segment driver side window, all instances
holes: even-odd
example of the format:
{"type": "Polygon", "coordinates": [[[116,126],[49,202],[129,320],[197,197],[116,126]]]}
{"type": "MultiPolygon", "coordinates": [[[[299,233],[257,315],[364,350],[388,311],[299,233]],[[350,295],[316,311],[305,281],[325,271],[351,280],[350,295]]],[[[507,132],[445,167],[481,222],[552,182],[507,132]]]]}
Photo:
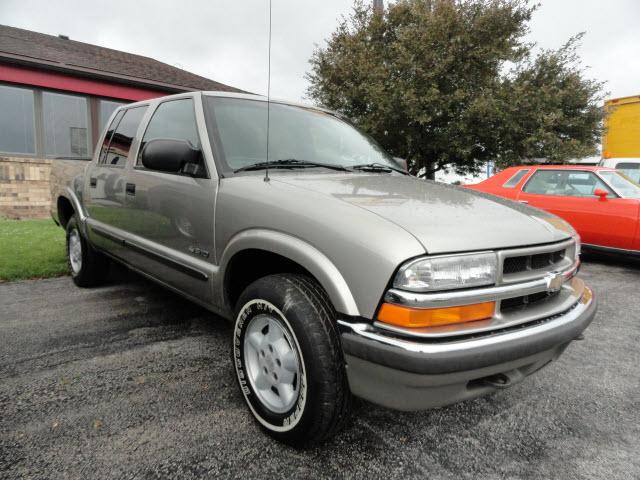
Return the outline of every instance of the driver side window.
{"type": "Polygon", "coordinates": [[[610,188],[592,172],[585,171],[563,170],[538,170],[524,187],[523,192],[528,193],[546,195],[581,197],[595,197],[594,190],[601,189],[613,194],[610,188]]]}
{"type": "Polygon", "coordinates": [[[137,167],[142,167],[141,154],[146,143],[152,140],[159,139],[183,140],[189,142],[193,148],[200,149],[200,142],[197,130],[193,99],[188,98],[166,101],[158,106],[151,119],[143,136],[139,151],[137,162],[137,167]]]}

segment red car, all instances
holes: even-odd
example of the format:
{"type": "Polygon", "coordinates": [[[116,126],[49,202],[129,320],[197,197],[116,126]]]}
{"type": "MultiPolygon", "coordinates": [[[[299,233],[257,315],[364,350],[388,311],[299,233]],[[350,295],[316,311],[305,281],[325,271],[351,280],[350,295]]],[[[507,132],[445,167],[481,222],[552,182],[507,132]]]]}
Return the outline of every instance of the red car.
{"type": "Polygon", "coordinates": [[[640,186],[622,173],[610,168],[586,166],[546,166],[531,166],[511,167],[480,183],[466,187],[520,202],[548,211],[568,221],[580,233],[584,247],[600,250],[640,255],[640,186]]]}

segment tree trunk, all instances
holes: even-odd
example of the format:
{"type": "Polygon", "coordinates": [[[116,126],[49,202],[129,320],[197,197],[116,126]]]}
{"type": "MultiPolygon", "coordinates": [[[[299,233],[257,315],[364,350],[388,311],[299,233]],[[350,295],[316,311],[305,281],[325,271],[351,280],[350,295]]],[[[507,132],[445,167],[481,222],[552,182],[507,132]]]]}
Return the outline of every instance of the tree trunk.
{"type": "Polygon", "coordinates": [[[434,162],[426,161],[424,165],[425,169],[425,173],[424,178],[426,179],[435,180],[435,167],[434,162]]]}

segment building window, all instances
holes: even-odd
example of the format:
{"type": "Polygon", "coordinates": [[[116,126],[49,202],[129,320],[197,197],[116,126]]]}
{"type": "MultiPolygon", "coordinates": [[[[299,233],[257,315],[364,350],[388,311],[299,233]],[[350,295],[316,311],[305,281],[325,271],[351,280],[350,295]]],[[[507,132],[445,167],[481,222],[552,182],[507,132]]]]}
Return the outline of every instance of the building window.
{"type": "Polygon", "coordinates": [[[99,120],[98,131],[100,135],[102,133],[110,117],[115,110],[119,107],[125,105],[125,103],[121,102],[106,100],[99,100],[98,103],[98,122],[99,120]]]}
{"type": "Polygon", "coordinates": [[[31,90],[0,85],[0,112],[4,112],[0,115],[0,152],[6,153],[29,154],[35,154],[34,100],[34,94],[31,90]]]}
{"type": "Polygon", "coordinates": [[[44,138],[45,156],[50,157],[74,158],[83,157],[88,157],[90,151],[88,129],[88,110],[87,99],[83,97],[47,92],[42,93],[43,102],[44,138]]]}

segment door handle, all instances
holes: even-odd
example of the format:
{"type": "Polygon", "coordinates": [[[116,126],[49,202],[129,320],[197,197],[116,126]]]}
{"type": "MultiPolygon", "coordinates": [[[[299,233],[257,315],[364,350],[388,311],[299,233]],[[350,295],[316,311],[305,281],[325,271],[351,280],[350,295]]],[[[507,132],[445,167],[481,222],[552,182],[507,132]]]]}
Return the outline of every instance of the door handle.
{"type": "Polygon", "coordinates": [[[90,177],[90,186],[91,188],[95,188],[97,185],[97,178],[95,177],[90,177]]]}
{"type": "Polygon", "coordinates": [[[135,191],[136,185],[132,183],[126,183],[126,194],[129,195],[133,196],[135,195],[135,191]]]}
{"type": "Polygon", "coordinates": [[[528,204],[529,202],[525,200],[518,200],[518,202],[524,204],[528,204]]]}

